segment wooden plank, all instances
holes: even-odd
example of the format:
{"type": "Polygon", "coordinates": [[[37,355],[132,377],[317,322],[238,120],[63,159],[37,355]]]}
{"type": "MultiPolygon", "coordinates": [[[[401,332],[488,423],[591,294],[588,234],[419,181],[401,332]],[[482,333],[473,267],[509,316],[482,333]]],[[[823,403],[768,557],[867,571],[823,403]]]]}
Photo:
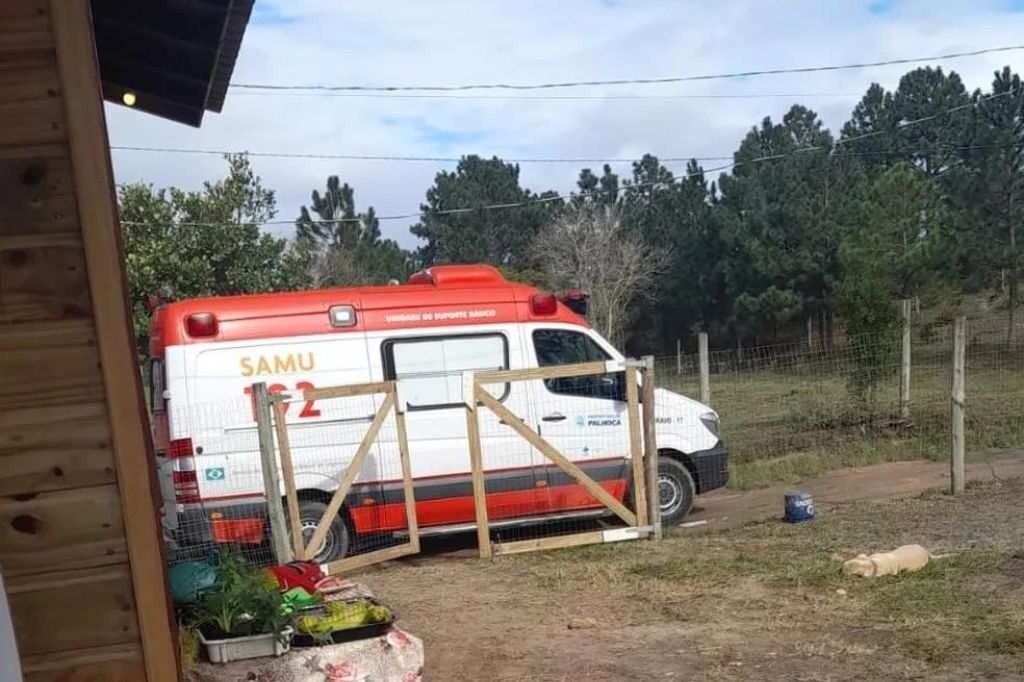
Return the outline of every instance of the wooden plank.
{"type": "Polygon", "coordinates": [[[45,347],[26,349],[8,349],[0,355],[0,411],[70,403],[93,402],[104,398],[102,374],[99,367],[99,355],[96,347],[87,345],[70,345],[62,348],[45,347]]]}
{"type": "Polygon", "coordinates": [[[388,416],[394,404],[394,394],[389,392],[385,397],[343,476],[318,525],[316,530],[305,547],[301,558],[310,559],[317,549],[323,542],[329,530],[332,521],[339,512],[346,496],[350,489],[352,484],[362,467],[366,457],[374,443],[381,427],[388,416]]]}
{"type": "Polygon", "coordinates": [[[91,313],[90,290],[84,252],[80,246],[58,245],[31,248],[17,248],[0,250],[0,325],[77,318],[88,318],[91,313]]]}
{"type": "MultiPolygon", "coordinates": [[[[488,558],[492,556],[492,549],[490,539],[488,513],[486,505],[486,489],[483,469],[481,444],[477,411],[475,403],[467,405],[466,413],[467,433],[470,458],[474,506],[478,544],[478,550],[481,558],[488,558]]],[[[473,385],[474,393],[483,393],[483,389],[473,385]]]]}
{"type": "Polygon", "coordinates": [[[58,320],[0,326],[0,351],[5,352],[26,348],[57,348],[65,346],[96,346],[95,330],[91,319],[82,319],[58,320]]]}
{"type": "Polygon", "coordinates": [[[412,475],[405,416],[404,412],[400,410],[396,399],[395,408],[395,418],[401,468],[403,480],[403,491],[405,499],[406,517],[410,543],[415,553],[420,552],[420,543],[414,486],[412,475]]]}
{"type": "Polygon", "coordinates": [[[0,498],[0,562],[7,578],[29,573],[86,568],[127,562],[127,552],[117,485],[108,485],[31,495],[0,498]]]}
{"type": "Polygon", "coordinates": [[[56,406],[0,411],[0,495],[15,495],[111,483],[116,481],[109,423],[103,403],[95,402],[69,406],[56,406]]]}
{"type": "Polygon", "coordinates": [[[644,477],[642,441],[642,426],[639,406],[638,387],[638,373],[635,367],[626,367],[625,376],[627,407],[627,413],[632,471],[632,479],[634,507],[638,527],[647,525],[647,514],[646,483],[644,477]]]}
{"type": "Polygon", "coordinates": [[[103,110],[103,103],[88,0],[49,0],[76,189],[77,205],[87,263],[89,289],[95,293],[93,304],[109,412],[128,548],[132,571],[118,585],[119,599],[126,599],[127,585],[132,584],[137,610],[137,631],[131,635],[142,638],[147,682],[175,682],[180,679],[179,658],[172,625],[174,620],[169,598],[161,528],[157,514],[162,502],[156,477],[154,452],[148,428],[131,315],[128,307],[124,257],[103,110]]]}
{"type": "Polygon", "coordinates": [[[329,574],[346,573],[382,562],[396,559],[418,553],[419,549],[410,542],[401,545],[341,559],[325,564],[322,568],[329,574]]]}
{"type": "Polygon", "coordinates": [[[320,400],[393,392],[393,382],[376,382],[362,384],[308,389],[303,392],[301,398],[289,399],[289,402],[320,400]]]}
{"type": "Polygon", "coordinates": [[[55,143],[66,140],[67,136],[64,126],[64,112],[59,98],[46,96],[37,99],[9,102],[0,102],[0,120],[4,121],[4,125],[0,127],[0,146],[35,145],[55,143]]]}
{"type": "Polygon", "coordinates": [[[22,245],[12,242],[4,242],[4,248],[28,248],[50,244],[79,245],[80,241],[71,167],[68,159],[26,158],[0,158],[0,239],[36,237],[39,241],[22,245]],[[53,241],[47,241],[51,234],[53,241]]]}
{"type": "Polygon", "coordinates": [[[45,0],[19,0],[15,2],[0,2],[0,52],[6,60],[11,52],[52,47],[53,39],[49,24],[48,4],[45,0]]]}
{"type": "Polygon", "coordinates": [[[644,356],[645,367],[643,372],[642,413],[644,444],[644,455],[646,466],[646,480],[648,507],[648,523],[654,527],[653,539],[661,539],[662,535],[659,487],[659,456],[656,439],[655,361],[653,356],[644,356]]]}
{"type": "Polygon", "coordinates": [[[635,531],[627,535],[623,533],[617,533],[618,537],[609,539],[609,531],[591,531],[567,535],[546,537],[499,543],[494,544],[494,555],[506,555],[572,547],[643,538],[649,535],[649,531],[634,529],[616,529],[616,531],[635,531]]]}
{"type": "Polygon", "coordinates": [[[564,456],[485,390],[481,386],[477,386],[476,393],[477,400],[503,420],[533,446],[586,489],[589,493],[623,520],[628,526],[637,526],[637,517],[612,495],[588,476],[575,464],[564,456]]]}
{"type": "Polygon", "coordinates": [[[287,565],[295,559],[289,537],[288,527],[280,493],[281,487],[275,441],[272,411],[274,404],[268,392],[266,383],[260,382],[252,385],[252,396],[257,425],[257,429],[263,487],[266,496],[267,512],[271,533],[271,544],[277,565],[287,565]]]}
{"type": "Polygon", "coordinates": [[[282,477],[285,487],[291,543],[295,557],[301,557],[305,554],[295,479],[294,466],[291,452],[286,420],[286,403],[281,400],[274,400],[274,425],[277,438],[278,448],[282,477]]]}
{"type": "Polygon", "coordinates": [[[108,646],[25,657],[22,662],[25,682],[136,682],[145,679],[144,659],[139,644],[133,642],[108,646]]]}
{"type": "Polygon", "coordinates": [[[536,368],[479,372],[474,375],[476,383],[480,385],[530,380],[560,378],[608,373],[606,362],[590,362],[588,363],[581,363],[549,366],[536,368]]]}
{"type": "Polygon", "coordinates": [[[139,636],[135,607],[130,588],[132,573],[127,564],[106,567],[50,573],[32,576],[14,577],[7,581],[9,604],[20,653],[23,657],[70,650],[118,644],[135,641],[139,636]]]}

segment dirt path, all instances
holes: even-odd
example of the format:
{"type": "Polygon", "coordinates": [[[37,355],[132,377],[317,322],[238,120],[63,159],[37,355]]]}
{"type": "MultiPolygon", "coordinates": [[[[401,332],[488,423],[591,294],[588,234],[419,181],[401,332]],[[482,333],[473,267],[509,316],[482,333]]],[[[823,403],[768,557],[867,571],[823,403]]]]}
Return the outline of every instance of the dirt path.
{"type": "MultiPolygon", "coordinates": [[[[795,485],[783,485],[749,491],[720,490],[698,498],[694,512],[687,519],[688,524],[705,522],[716,526],[730,526],[753,520],[782,516],[784,493],[796,489],[811,491],[817,504],[833,504],[864,500],[890,499],[917,495],[927,490],[949,486],[949,464],[922,460],[910,460],[853,469],[841,469],[816,477],[806,479],[795,485]]],[[[970,463],[965,468],[968,481],[980,481],[1024,476],[1024,451],[1004,455],[982,462],[970,463]]]]}

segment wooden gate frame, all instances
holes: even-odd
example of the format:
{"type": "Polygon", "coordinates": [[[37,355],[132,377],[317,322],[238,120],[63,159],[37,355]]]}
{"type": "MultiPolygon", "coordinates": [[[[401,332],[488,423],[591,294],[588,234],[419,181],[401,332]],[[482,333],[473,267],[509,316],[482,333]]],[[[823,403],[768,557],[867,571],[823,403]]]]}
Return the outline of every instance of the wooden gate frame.
{"type": "Polygon", "coordinates": [[[656,497],[649,499],[647,493],[652,484],[657,491],[657,454],[653,433],[656,422],[654,416],[653,363],[629,361],[588,362],[527,369],[463,373],[463,383],[479,550],[481,558],[499,555],[650,537],[660,538],[660,509],[656,497]],[[488,384],[594,375],[625,371],[628,424],[635,511],[629,510],[570,460],[560,453],[537,432],[484,389],[488,384]],[[487,408],[628,525],[623,528],[492,544],[490,539],[479,425],[477,412],[479,406],[487,408]],[[638,368],[645,372],[643,418],[647,434],[642,427],[638,389],[638,368]]]}
{"type": "Polygon", "coordinates": [[[337,516],[352,485],[389,414],[394,413],[402,474],[408,529],[408,541],[400,545],[340,559],[325,564],[322,568],[328,575],[354,569],[420,552],[420,542],[405,420],[406,404],[399,398],[396,383],[391,381],[308,389],[298,397],[275,395],[275,417],[274,422],[278,443],[282,477],[285,486],[289,528],[293,550],[297,559],[311,559],[314,551],[323,541],[333,520],[337,516]],[[285,412],[288,404],[307,401],[359,396],[384,393],[384,399],[374,415],[368,429],[340,480],[338,486],[308,543],[304,542],[299,517],[299,504],[285,412]]]}

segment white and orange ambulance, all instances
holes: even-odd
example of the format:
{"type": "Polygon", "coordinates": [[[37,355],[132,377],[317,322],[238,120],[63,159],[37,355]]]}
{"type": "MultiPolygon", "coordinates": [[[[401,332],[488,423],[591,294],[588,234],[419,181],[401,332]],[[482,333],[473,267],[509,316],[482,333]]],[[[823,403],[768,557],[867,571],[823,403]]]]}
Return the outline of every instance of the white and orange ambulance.
{"type": "MultiPolygon", "coordinates": [[[[297,394],[307,388],[395,380],[401,400],[407,405],[406,426],[421,534],[456,532],[473,528],[474,514],[462,387],[463,371],[527,368],[590,361],[622,361],[624,357],[577,313],[580,297],[571,300],[506,280],[488,265],[436,266],[413,275],[409,284],[199,299],[164,304],[154,310],[149,373],[159,465],[165,495],[165,528],[176,543],[264,542],[267,532],[259,450],[251,404],[252,383],[265,381],[271,391],[297,394]]],[[[489,387],[497,398],[616,497],[625,496],[630,466],[623,372],[599,376],[517,382],[489,387]]],[[[496,527],[603,514],[604,507],[488,410],[479,412],[490,521],[496,527]]],[[[383,396],[291,404],[287,415],[303,527],[311,535],[383,396]]],[[[679,394],[657,390],[657,440],[662,457],[658,492],[665,524],[679,523],[691,508],[694,496],[723,486],[727,479],[726,451],[719,436],[718,415],[708,407],[679,394]]],[[[360,537],[400,532],[406,527],[394,429],[383,429],[316,558],[323,560],[343,557],[360,537]]]]}

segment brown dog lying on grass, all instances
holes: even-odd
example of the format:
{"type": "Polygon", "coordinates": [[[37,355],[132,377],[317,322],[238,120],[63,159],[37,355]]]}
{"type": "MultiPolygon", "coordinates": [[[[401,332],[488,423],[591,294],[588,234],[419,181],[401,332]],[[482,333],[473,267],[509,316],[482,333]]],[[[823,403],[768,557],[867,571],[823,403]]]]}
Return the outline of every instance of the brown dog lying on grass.
{"type": "Polygon", "coordinates": [[[950,555],[932,555],[923,547],[919,545],[906,545],[889,552],[878,553],[870,555],[861,554],[844,562],[843,570],[846,575],[857,575],[865,577],[874,577],[890,575],[897,575],[902,572],[910,572],[919,570],[928,564],[931,559],[938,559],[950,555]]]}

